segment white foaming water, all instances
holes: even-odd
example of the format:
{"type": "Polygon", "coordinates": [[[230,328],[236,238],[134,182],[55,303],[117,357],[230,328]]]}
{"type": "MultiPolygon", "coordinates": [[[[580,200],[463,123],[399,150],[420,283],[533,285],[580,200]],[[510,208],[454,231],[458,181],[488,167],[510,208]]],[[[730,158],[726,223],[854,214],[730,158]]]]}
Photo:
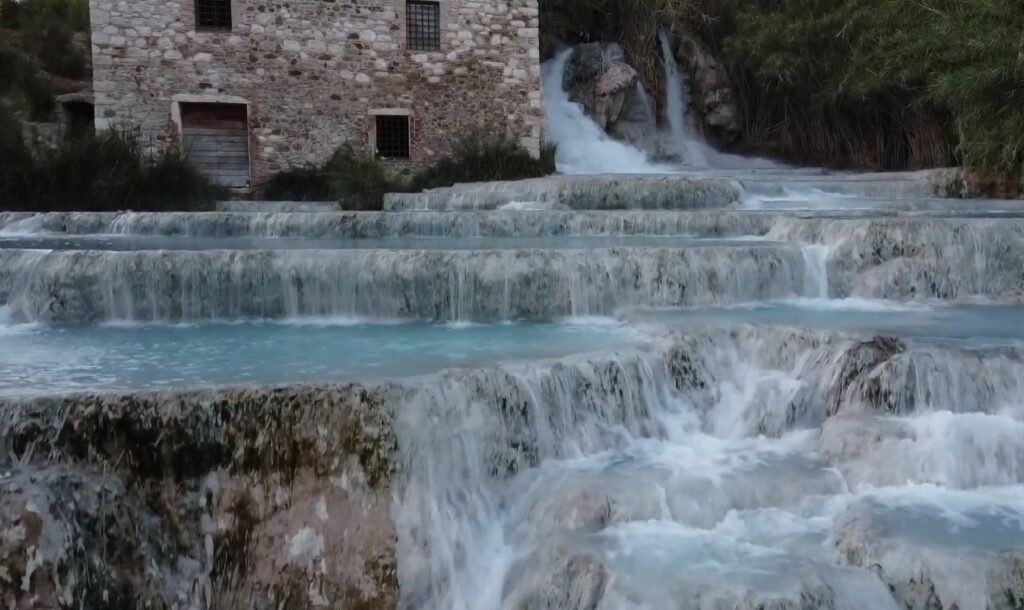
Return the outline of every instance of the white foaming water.
{"type": "Polygon", "coordinates": [[[637,173],[664,173],[672,170],[668,167],[652,164],[644,153],[628,145],[610,138],[584,111],[580,105],[570,101],[568,94],[563,85],[566,67],[574,51],[568,48],[560,52],[557,56],[542,67],[545,108],[551,141],[557,145],[557,162],[559,171],[566,174],[637,173]]]}
{"type": "Polygon", "coordinates": [[[687,82],[677,63],[668,35],[663,31],[659,36],[662,52],[665,77],[667,116],[673,141],[679,148],[684,160],[688,165],[696,167],[709,167],[707,146],[693,133],[686,116],[686,109],[689,99],[687,82]]]}
{"type": "MultiPolygon", "coordinates": [[[[857,343],[823,334],[748,329],[707,334],[679,352],[644,351],[570,359],[555,365],[524,365],[487,373],[448,377],[439,385],[425,386],[400,413],[398,435],[410,481],[397,504],[401,609],[452,610],[725,608],[872,609],[896,610],[916,602],[904,584],[918,581],[922,565],[947,578],[939,589],[945,605],[984,610],[990,587],[1013,561],[993,556],[1024,540],[1024,442],[1022,409],[994,414],[935,412],[896,418],[835,417],[818,433],[828,403],[841,398],[847,352],[856,353],[857,343]],[[970,578],[962,568],[973,562],[981,572],[970,578]],[[853,423],[885,421],[882,429],[853,423]]],[[[963,398],[952,383],[920,378],[918,406],[963,398]]],[[[881,381],[881,394],[904,388],[902,380],[881,381]]]]}
{"type": "Polygon", "coordinates": [[[829,246],[821,245],[806,245],[802,247],[805,263],[805,271],[807,275],[807,285],[811,287],[810,296],[818,299],[827,300],[829,296],[829,285],[827,263],[831,250],[829,246]]]}
{"type": "Polygon", "coordinates": [[[3,227],[0,227],[0,235],[6,236],[35,235],[44,232],[44,216],[41,214],[35,214],[25,218],[11,223],[3,227]]]}

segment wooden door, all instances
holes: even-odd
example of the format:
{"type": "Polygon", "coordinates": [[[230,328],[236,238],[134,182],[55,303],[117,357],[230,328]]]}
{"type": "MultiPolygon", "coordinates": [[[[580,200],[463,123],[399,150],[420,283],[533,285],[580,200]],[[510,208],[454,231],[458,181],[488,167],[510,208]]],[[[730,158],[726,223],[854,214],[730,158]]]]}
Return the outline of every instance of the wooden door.
{"type": "Polygon", "coordinates": [[[247,106],[239,104],[182,103],[181,108],[183,141],[187,155],[197,168],[219,184],[234,188],[248,187],[250,183],[249,139],[247,119],[247,106]]]}

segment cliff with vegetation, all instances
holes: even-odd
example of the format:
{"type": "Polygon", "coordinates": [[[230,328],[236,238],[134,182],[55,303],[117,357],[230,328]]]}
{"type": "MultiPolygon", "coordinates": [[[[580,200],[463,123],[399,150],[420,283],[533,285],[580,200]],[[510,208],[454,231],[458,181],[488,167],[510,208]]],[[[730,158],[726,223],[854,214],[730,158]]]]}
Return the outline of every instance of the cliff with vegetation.
{"type": "MultiPolygon", "coordinates": [[[[724,73],[715,77],[714,85],[727,78],[737,111],[738,132],[716,140],[736,150],[760,153],[809,164],[891,170],[960,165],[1016,183],[1024,158],[1024,15],[1019,3],[1008,0],[547,0],[541,3],[544,53],[550,55],[560,42],[612,41],[621,43],[646,82],[660,82],[659,30],[672,32],[680,61],[693,71],[703,54],[721,63],[724,73]]],[[[693,78],[695,98],[699,101],[701,81],[693,78]]]]}

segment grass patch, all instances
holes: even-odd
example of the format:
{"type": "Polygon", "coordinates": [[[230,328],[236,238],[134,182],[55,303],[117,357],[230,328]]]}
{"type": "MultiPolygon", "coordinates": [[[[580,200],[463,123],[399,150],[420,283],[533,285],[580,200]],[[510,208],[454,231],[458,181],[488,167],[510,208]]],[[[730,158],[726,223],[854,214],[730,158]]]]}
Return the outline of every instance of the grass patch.
{"type": "Polygon", "coordinates": [[[107,130],[95,134],[87,132],[67,139],[55,148],[35,146],[26,142],[17,119],[0,103],[0,157],[5,161],[0,166],[0,207],[11,210],[50,211],[62,210],[99,211],[130,209],[153,211],[209,209],[214,201],[227,196],[227,191],[215,185],[188,162],[180,147],[166,147],[153,152],[144,150],[134,135],[125,131],[107,130]]]}

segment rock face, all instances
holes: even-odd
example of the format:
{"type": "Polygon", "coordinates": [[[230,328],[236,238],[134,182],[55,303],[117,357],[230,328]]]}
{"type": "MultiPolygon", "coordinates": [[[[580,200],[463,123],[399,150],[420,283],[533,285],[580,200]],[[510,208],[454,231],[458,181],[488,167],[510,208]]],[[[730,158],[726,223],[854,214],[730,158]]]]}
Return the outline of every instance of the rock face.
{"type": "MultiPolygon", "coordinates": [[[[851,596],[870,596],[864,607],[893,610],[889,590],[908,608],[1019,610],[1022,600],[1021,532],[1011,513],[988,511],[1019,502],[1012,489],[988,501],[953,490],[934,496],[887,491],[864,495],[841,510],[832,527],[833,557],[818,540],[816,517],[806,547],[785,538],[755,539],[763,551],[701,533],[739,510],[778,507],[771,519],[805,505],[805,495],[826,494],[842,504],[851,493],[834,469],[799,461],[786,446],[822,443],[822,455],[858,485],[878,486],[892,479],[954,481],[968,490],[1018,476],[1024,463],[1019,425],[946,460],[946,452],[979,428],[954,421],[931,437],[940,450],[904,442],[953,417],[987,418],[997,415],[932,413],[931,419],[880,421],[876,414],[836,416],[829,407],[872,372],[835,365],[850,360],[880,362],[903,357],[888,340],[867,341],[831,332],[748,327],[660,335],[649,347],[526,364],[509,364],[393,382],[125,395],[77,395],[0,403],[0,600],[14,608],[107,607],[270,609],[330,607],[376,610],[465,607],[593,610],[622,607],[644,581],[628,556],[634,543],[650,556],[694,548],[728,565],[658,562],[668,588],[638,589],[648,600],[698,608],[849,609],[851,596]],[[736,469],[687,452],[644,469],[642,454],[627,461],[615,457],[629,437],[657,446],[674,438],[699,438],[699,430],[763,437],[775,450],[750,453],[747,441],[729,445],[739,455],[736,469]],[[489,562],[491,526],[500,531],[498,548],[514,545],[512,565],[489,562]],[[483,577],[496,584],[477,605],[458,596],[483,577]],[[594,458],[566,476],[546,476],[545,464],[594,458]],[[740,389],[729,420],[715,412],[724,387],[740,389]],[[686,526],[643,532],[666,512],[686,526]],[[772,586],[741,577],[767,569],[772,586]],[[995,536],[975,536],[970,527],[996,527],[995,536]],[[827,423],[821,439],[800,432],[827,423]],[[614,464],[597,469],[603,454],[614,464]]],[[[907,411],[922,411],[959,399],[954,389],[977,371],[965,370],[958,379],[928,378],[907,411]]],[[[987,355],[936,347],[930,356],[968,363],[987,355]]],[[[888,377],[885,393],[898,393],[904,380],[888,377]]],[[[728,532],[761,522],[732,519],[728,532]]],[[[1019,359],[1006,380],[1021,378],[1019,359]]],[[[1007,397],[1020,393],[1004,383],[1007,397]]]]}
{"type": "Polygon", "coordinates": [[[612,136],[642,147],[650,145],[657,132],[656,105],[648,94],[637,70],[629,64],[621,47],[610,43],[586,43],[578,46],[567,68],[567,87],[572,101],[582,104],[587,114],[603,129],[612,136]]]}
{"type": "Polygon", "coordinates": [[[727,146],[737,141],[742,134],[742,119],[729,76],[721,62],[694,37],[690,35],[683,35],[676,48],[677,61],[689,71],[691,103],[701,121],[705,137],[717,146],[727,146]]]}
{"type": "Polygon", "coordinates": [[[11,608],[117,607],[265,609],[325,605],[382,610],[396,606],[398,590],[394,551],[394,527],[388,515],[394,448],[384,404],[395,400],[386,386],[348,386],[56,399],[4,406],[0,445],[19,459],[4,466],[0,481],[0,598],[11,608]]]}

